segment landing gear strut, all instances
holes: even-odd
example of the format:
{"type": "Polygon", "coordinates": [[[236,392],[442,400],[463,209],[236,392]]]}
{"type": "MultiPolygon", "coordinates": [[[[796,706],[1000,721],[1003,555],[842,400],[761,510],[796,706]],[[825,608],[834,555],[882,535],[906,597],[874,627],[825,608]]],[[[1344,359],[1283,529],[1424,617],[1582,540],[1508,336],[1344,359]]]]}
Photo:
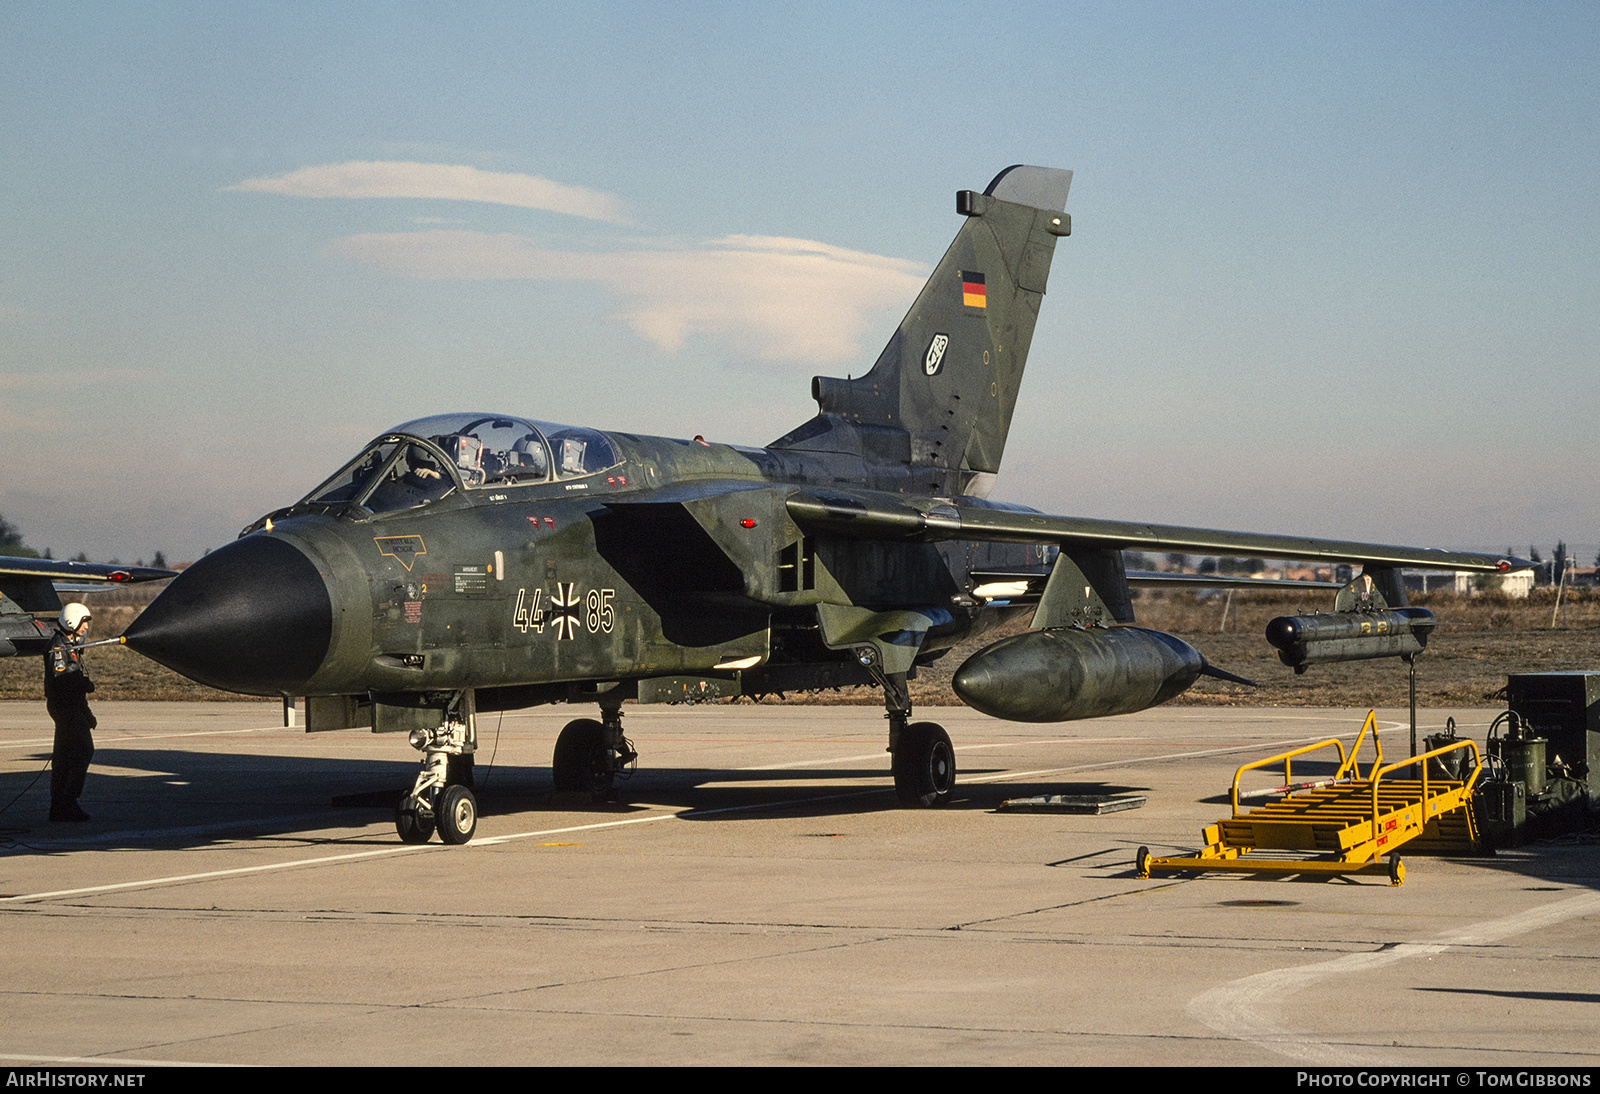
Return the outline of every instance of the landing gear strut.
{"type": "Polygon", "coordinates": [[[954,796],[956,773],[953,749],[949,736],[940,725],[930,722],[911,722],[912,710],[905,673],[885,673],[878,669],[876,660],[863,655],[860,660],[884,690],[889,730],[889,750],[892,755],[892,771],[896,793],[901,805],[930,807],[945,804],[954,796]]]}
{"type": "Polygon", "coordinates": [[[443,724],[436,728],[412,730],[409,743],[424,753],[421,769],[411,790],[400,798],[396,810],[396,830],[403,843],[426,844],[437,829],[444,844],[467,844],[475,832],[479,808],[471,788],[473,754],[476,748],[475,722],[470,692],[462,692],[445,712],[443,724]]]}
{"type": "Polygon", "coordinates": [[[630,741],[623,735],[620,709],[601,707],[602,720],[580,719],[568,723],[559,736],[554,749],[551,771],[557,792],[584,792],[603,797],[611,792],[616,777],[625,773],[638,757],[630,741]]]}

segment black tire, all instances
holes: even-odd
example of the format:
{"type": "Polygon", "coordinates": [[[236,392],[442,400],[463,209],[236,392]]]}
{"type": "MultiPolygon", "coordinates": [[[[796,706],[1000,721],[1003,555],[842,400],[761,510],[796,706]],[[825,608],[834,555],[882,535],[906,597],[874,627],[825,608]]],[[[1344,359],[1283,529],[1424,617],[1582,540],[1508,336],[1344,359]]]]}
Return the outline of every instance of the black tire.
{"type": "Polygon", "coordinates": [[[435,821],[442,841],[447,844],[460,845],[467,843],[475,832],[478,815],[478,806],[473,792],[461,785],[453,785],[446,788],[439,798],[435,813],[435,821]]]}
{"type": "Polygon", "coordinates": [[[953,797],[956,780],[956,771],[953,749],[949,736],[940,725],[929,722],[909,724],[900,734],[893,757],[892,769],[897,796],[902,805],[930,807],[945,804],[953,797]]]}
{"type": "Polygon", "coordinates": [[[395,822],[398,835],[404,844],[420,844],[427,843],[433,835],[435,824],[433,818],[420,816],[412,807],[410,793],[402,796],[397,806],[395,822]]]}
{"type": "Polygon", "coordinates": [[[1388,857],[1388,872],[1391,886],[1398,886],[1402,884],[1405,876],[1405,868],[1402,860],[1398,852],[1392,852],[1388,857]]]}
{"type": "Polygon", "coordinates": [[[555,745],[552,763],[552,775],[557,792],[586,792],[603,795],[610,791],[614,775],[612,751],[606,744],[606,730],[600,722],[589,719],[579,719],[571,722],[563,729],[555,745]]]}
{"type": "Polygon", "coordinates": [[[1150,877],[1149,863],[1151,856],[1149,848],[1145,846],[1140,846],[1137,851],[1136,858],[1136,875],[1140,878],[1146,878],[1150,877]]]}

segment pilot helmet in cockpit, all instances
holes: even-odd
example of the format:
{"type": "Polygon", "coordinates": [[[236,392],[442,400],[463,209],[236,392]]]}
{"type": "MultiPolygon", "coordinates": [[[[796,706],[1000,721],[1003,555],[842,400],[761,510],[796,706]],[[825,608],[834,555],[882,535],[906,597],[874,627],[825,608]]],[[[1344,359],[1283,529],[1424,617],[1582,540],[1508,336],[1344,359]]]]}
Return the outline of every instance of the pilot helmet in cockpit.
{"type": "Polygon", "coordinates": [[[476,437],[457,433],[438,437],[434,439],[461,471],[464,480],[468,486],[478,485],[483,481],[484,475],[482,466],[483,448],[482,442],[476,437]]]}

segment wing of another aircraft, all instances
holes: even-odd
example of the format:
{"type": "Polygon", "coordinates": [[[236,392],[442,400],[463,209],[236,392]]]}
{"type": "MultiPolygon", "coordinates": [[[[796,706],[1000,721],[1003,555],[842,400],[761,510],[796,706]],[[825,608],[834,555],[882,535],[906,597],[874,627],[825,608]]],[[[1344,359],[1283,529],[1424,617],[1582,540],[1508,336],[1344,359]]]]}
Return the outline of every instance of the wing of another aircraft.
{"type": "Polygon", "coordinates": [[[177,571],[148,567],[111,565],[61,560],[0,556],[0,656],[38,652],[48,647],[52,633],[50,626],[35,621],[34,614],[57,613],[63,608],[56,585],[97,587],[144,582],[176,577],[177,571]]]}
{"type": "MultiPolygon", "coordinates": [[[[1018,507],[1005,507],[973,499],[937,500],[921,506],[904,497],[874,491],[829,491],[798,492],[787,500],[788,511],[798,524],[836,534],[870,538],[987,541],[1059,545],[1064,548],[1135,550],[1241,557],[1249,556],[1362,564],[1373,568],[1416,567],[1500,574],[1532,566],[1524,559],[1488,554],[1300,537],[1050,515],[1018,507]]],[[[1206,579],[1214,586],[1225,583],[1219,579],[1206,579]]]]}
{"type": "Polygon", "coordinates": [[[124,584],[166,579],[177,576],[178,571],[149,567],[100,564],[74,561],[0,556],[0,582],[15,578],[44,578],[53,582],[78,582],[98,584],[124,584]]]}

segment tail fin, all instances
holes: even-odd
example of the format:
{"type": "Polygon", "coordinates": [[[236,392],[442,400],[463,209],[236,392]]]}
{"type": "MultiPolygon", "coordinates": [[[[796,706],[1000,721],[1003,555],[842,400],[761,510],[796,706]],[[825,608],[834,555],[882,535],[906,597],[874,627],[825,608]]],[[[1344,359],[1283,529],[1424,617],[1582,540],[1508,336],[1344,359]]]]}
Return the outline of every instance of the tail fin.
{"type": "Polygon", "coordinates": [[[813,378],[812,393],[820,408],[817,417],[772,444],[774,448],[856,453],[935,472],[946,490],[968,492],[977,476],[998,471],[1057,237],[1070,233],[1070,219],[1063,211],[1071,179],[1071,171],[1018,165],[1000,172],[982,194],[959,191],[956,210],[968,218],[872,369],[860,379],[813,378]]]}

